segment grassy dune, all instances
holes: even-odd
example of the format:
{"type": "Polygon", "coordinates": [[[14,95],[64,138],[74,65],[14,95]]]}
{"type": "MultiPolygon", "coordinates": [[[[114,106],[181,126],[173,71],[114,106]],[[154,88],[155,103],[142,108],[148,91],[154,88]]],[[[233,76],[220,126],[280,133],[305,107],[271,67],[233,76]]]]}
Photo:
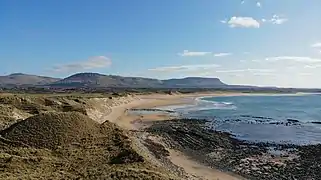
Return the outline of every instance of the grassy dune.
{"type": "Polygon", "coordinates": [[[0,133],[0,179],[108,179],[180,179],[164,168],[154,166],[142,155],[135,150],[127,132],[123,130],[113,123],[107,122],[100,124],[86,116],[88,109],[92,108],[93,104],[91,104],[88,96],[69,96],[13,95],[0,95],[0,123],[2,130],[0,133]]]}

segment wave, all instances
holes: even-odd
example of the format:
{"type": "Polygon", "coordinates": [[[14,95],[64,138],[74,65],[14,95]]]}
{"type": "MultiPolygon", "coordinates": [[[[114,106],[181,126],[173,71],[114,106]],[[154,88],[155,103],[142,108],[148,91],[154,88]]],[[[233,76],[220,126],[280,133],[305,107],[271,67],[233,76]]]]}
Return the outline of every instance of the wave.
{"type": "Polygon", "coordinates": [[[234,110],[237,108],[234,104],[233,102],[222,102],[206,100],[202,98],[195,98],[194,104],[190,105],[180,106],[181,107],[172,108],[176,111],[183,112],[199,111],[212,110],[222,109],[220,110],[234,110]]]}

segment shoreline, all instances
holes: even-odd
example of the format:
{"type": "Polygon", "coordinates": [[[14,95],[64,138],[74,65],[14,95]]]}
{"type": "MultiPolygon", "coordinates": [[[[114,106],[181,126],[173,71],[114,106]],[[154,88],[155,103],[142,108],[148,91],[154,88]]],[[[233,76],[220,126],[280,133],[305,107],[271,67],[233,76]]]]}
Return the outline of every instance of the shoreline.
{"type": "MultiPolygon", "coordinates": [[[[241,170],[233,171],[227,170],[227,172],[223,171],[219,168],[207,165],[197,160],[197,157],[192,158],[193,154],[187,153],[181,149],[169,148],[166,146],[166,142],[159,139],[162,135],[149,134],[144,131],[156,123],[161,122],[164,124],[170,124],[173,119],[180,119],[176,116],[171,116],[167,113],[161,112],[141,115],[129,113],[129,109],[150,109],[160,107],[175,105],[187,105],[193,103],[198,98],[212,97],[233,96],[281,96],[288,95],[292,96],[305,95],[307,94],[259,94],[237,93],[196,93],[192,94],[187,94],[161,95],[155,94],[151,95],[137,96],[139,98],[127,104],[125,104],[111,108],[111,112],[108,117],[121,127],[130,131],[139,131],[146,134],[139,137],[142,141],[151,140],[152,138],[155,143],[159,143],[168,148],[169,153],[168,159],[173,164],[184,170],[191,177],[197,177],[200,179],[211,179],[215,180],[219,179],[230,180],[235,180],[246,179],[236,174],[251,175],[246,173],[248,167],[241,163],[239,169],[241,170]],[[170,122],[166,122],[168,119],[170,122]]],[[[254,163],[254,172],[259,171],[255,164],[269,162],[271,167],[274,168],[273,158],[267,151],[268,146],[265,144],[253,144],[260,150],[256,150],[264,153],[263,162],[256,162],[260,159],[260,155],[254,154],[253,157],[243,159],[241,158],[245,155],[239,154],[232,155],[233,158],[238,157],[240,161],[244,161],[246,163],[254,163]]],[[[254,152],[257,151],[251,147],[252,145],[246,143],[240,146],[249,146],[249,151],[254,152]]],[[[281,163],[277,158],[276,163],[281,163]]],[[[238,144],[242,144],[242,142],[238,140],[238,144]]],[[[214,151],[213,154],[218,153],[214,151]]],[[[185,126],[181,124],[179,126],[185,126]]]]}
{"type": "MultiPolygon", "coordinates": [[[[136,96],[134,95],[135,99],[131,101],[126,103],[122,103],[119,105],[110,107],[110,112],[108,112],[103,115],[103,119],[98,118],[100,123],[101,123],[107,120],[122,126],[128,129],[132,129],[132,124],[130,123],[131,119],[125,118],[127,115],[127,110],[132,109],[149,109],[153,108],[170,106],[181,105],[185,105],[194,104],[195,100],[209,97],[220,97],[243,96],[294,96],[311,95],[308,93],[280,94],[262,93],[237,93],[215,92],[201,92],[203,93],[180,94],[167,95],[163,94],[138,95],[136,96]]],[[[153,120],[160,120],[160,118],[154,117],[155,118],[149,117],[153,120]]],[[[311,93],[314,94],[316,93],[311,93]]]]}
{"type": "MultiPolygon", "coordinates": [[[[223,94],[219,93],[197,93],[195,94],[191,94],[183,95],[179,94],[171,95],[151,95],[139,96],[138,95],[139,99],[124,105],[117,106],[112,108],[111,112],[107,117],[114,120],[110,122],[114,122],[123,128],[131,131],[135,131],[145,129],[152,125],[154,122],[171,120],[179,117],[173,116],[163,112],[141,115],[129,114],[127,110],[134,109],[147,109],[175,105],[179,105],[190,104],[194,102],[195,98],[212,97],[228,95],[241,95],[234,93],[227,93],[223,94]]],[[[189,178],[194,179],[198,179],[215,180],[219,179],[230,180],[240,180],[245,179],[231,172],[224,172],[216,168],[212,168],[202,164],[191,158],[183,152],[175,149],[168,149],[170,155],[167,157],[171,163],[183,170],[188,174],[189,178]]],[[[158,140],[155,141],[155,143],[165,143],[158,140]]],[[[152,136],[150,133],[146,136],[152,136]]],[[[145,137],[142,138],[146,141],[145,137]]]]}

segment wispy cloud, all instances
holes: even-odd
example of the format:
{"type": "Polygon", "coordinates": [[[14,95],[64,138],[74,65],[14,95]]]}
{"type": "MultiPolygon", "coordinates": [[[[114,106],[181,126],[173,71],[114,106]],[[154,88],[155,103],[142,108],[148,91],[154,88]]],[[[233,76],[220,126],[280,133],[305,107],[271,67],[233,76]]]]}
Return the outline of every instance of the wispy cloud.
{"type": "Polygon", "coordinates": [[[228,56],[232,55],[232,53],[214,53],[213,55],[216,57],[221,57],[228,56]]]}
{"type": "MultiPolygon", "coordinates": [[[[261,2],[257,1],[256,4],[257,7],[261,8],[262,6],[261,2]]],[[[245,4],[245,2],[247,1],[243,0],[241,1],[241,5],[245,4]]]]}
{"type": "Polygon", "coordinates": [[[319,68],[321,67],[321,64],[314,64],[312,65],[305,65],[304,68],[312,69],[319,68]]]}
{"type": "Polygon", "coordinates": [[[314,48],[321,48],[321,42],[319,42],[312,44],[311,47],[314,48]]]}
{"type": "Polygon", "coordinates": [[[283,17],[279,15],[278,15],[274,14],[276,15],[272,15],[274,16],[268,21],[273,24],[280,25],[288,21],[288,19],[283,17]]]}
{"type": "Polygon", "coordinates": [[[292,61],[301,62],[312,63],[321,62],[321,59],[308,57],[291,56],[279,56],[275,57],[269,57],[264,60],[272,62],[281,61],[292,61]]]}
{"type": "Polygon", "coordinates": [[[255,69],[247,68],[249,69],[244,69],[228,70],[219,70],[215,72],[220,73],[232,73],[247,72],[261,72],[261,73],[265,72],[266,73],[273,72],[276,70],[270,69],[255,69]]]}
{"type": "Polygon", "coordinates": [[[112,61],[108,58],[104,56],[94,56],[96,57],[92,57],[85,61],[77,62],[72,63],[64,64],[57,65],[52,68],[51,67],[51,71],[56,72],[76,72],[86,70],[102,68],[110,66],[112,63],[112,61]]]}
{"type": "MultiPolygon", "coordinates": [[[[224,24],[228,24],[231,28],[235,28],[239,27],[246,28],[260,28],[262,24],[267,23],[273,24],[275,25],[279,25],[283,24],[289,20],[283,16],[274,14],[272,17],[273,18],[263,18],[259,20],[254,19],[256,18],[250,17],[239,17],[235,16],[231,17],[228,21],[227,19],[219,21],[224,24]]],[[[261,3],[259,1],[257,5],[258,7],[261,7],[261,3]],[[258,5],[259,3],[259,6],[258,5]]]]}
{"type": "Polygon", "coordinates": [[[310,76],[314,74],[311,73],[299,73],[299,76],[310,76]]]}
{"type": "Polygon", "coordinates": [[[178,53],[179,56],[204,56],[212,53],[210,52],[205,52],[193,51],[185,50],[181,53],[178,53]]]}
{"type": "Polygon", "coordinates": [[[190,71],[205,70],[209,70],[215,68],[220,67],[220,65],[214,64],[199,64],[195,65],[189,65],[175,66],[159,67],[151,69],[147,69],[150,71],[163,72],[173,72],[190,71]]]}
{"type": "Polygon", "coordinates": [[[228,20],[223,20],[219,22],[226,24],[227,24],[232,28],[242,27],[243,28],[258,28],[260,27],[260,23],[258,21],[251,17],[238,17],[234,16],[232,17],[227,21],[228,20]]]}
{"type": "Polygon", "coordinates": [[[268,18],[262,18],[261,21],[263,23],[270,23],[275,25],[279,25],[283,24],[288,21],[288,19],[282,16],[278,15],[274,14],[276,15],[271,16],[273,17],[271,18],[266,19],[268,18]]]}
{"type": "Polygon", "coordinates": [[[255,76],[278,76],[274,73],[270,72],[253,72],[252,75],[255,76]]]}

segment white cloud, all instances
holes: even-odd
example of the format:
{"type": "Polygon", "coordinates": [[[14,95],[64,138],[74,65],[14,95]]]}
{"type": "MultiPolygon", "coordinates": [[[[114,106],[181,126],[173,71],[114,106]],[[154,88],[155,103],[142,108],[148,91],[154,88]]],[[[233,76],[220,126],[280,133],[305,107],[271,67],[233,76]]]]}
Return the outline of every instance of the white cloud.
{"type": "Polygon", "coordinates": [[[299,73],[300,76],[310,76],[314,74],[311,73],[299,73]]]}
{"type": "Polygon", "coordinates": [[[193,51],[195,52],[192,51],[184,50],[183,53],[178,53],[179,56],[204,56],[210,54],[212,53],[210,52],[201,52],[193,51]]]}
{"type": "Polygon", "coordinates": [[[55,72],[76,72],[86,70],[101,68],[107,67],[111,65],[112,63],[112,61],[108,58],[104,56],[96,56],[88,59],[87,61],[77,62],[66,64],[57,65],[52,68],[52,71],[55,72]]]}
{"type": "Polygon", "coordinates": [[[273,62],[280,61],[292,61],[301,62],[312,63],[321,62],[321,59],[313,58],[309,57],[305,57],[289,56],[279,56],[275,57],[269,57],[264,60],[273,62]]]}
{"type": "Polygon", "coordinates": [[[207,70],[209,70],[215,68],[220,67],[220,65],[214,64],[199,64],[195,65],[188,65],[176,66],[158,67],[157,68],[149,69],[149,71],[164,72],[173,72],[190,71],[207,70]]]}
{"type": "MultiPolygon", "coordinates": [[[[279,15],[273,15],[271,19],[262,18],[261,20],[257,20],[252,17],[240,17],[234,16],[232,17],[228,20],[221,20],[220,22],[224,24],[230,24],[228,25],[232,28],[240,27],[247,28],[260,28],[262,22],[263,23],[268,23],[276,25],[280,25],[283,24],[288,21],[288,19],[279,15]]],[[[261,3],[260,6],[258,7],[261,7],[261,3]]]]}
{"type": "Polygon", "coordinates": [[[254,72],[259,73],[257,72],[266,73],[273,72],[276,70],[270,69],[255,69],[247,68],[249,69],[244,69],[228,70],[219,70],[215,72],[220,73],[231,73],[246,72],[251,72],[256,73],[254,72]]]}
{"type": "Polygon", "coordinates": [[[221,57],[228,56],[232,55],[232,53],[215,53],[214,56],[217,57],[221,57]]]}
{"type": "Polygon", "coordinates": [[[286,18],[282,18],[281,16],[277,15],[273,15],[273,17],[268,21],[271,22],[273,24],[280,25],[286,22],[287,21],[289,20],[286,18]]]}
{"type": "Polygon", "coordinates": [[[276,76],[276,74],[269,72],[253,72],[252,75],[255,76],[276,76]]]}
{"type": "Polygon", "coordinates": [[[246,3],[245,2],[245,0],[242,0],[241,3],[242,4],[246,3]]]}
{"type": "Polygon", "coordinates": [[[297,66],[287,66],[286,69],[290,70],[297,69],[297,66]]]}
{"type": "Polygon", "coordinates": [[[315,43],[310,46],[313,48],[321,48],[321,42],[317,42],[319,43],[315,43]]]}
{"type": "Polygon", "coordinates": [[[315,64],[313,65],[305,65],[304,68],[312,69],[319,68],[321,67],[321,64],[315,64]]]}
{"type": "Polygon", "coordinates": [[[278,15],[274,14],[276,15],[271,16],[273,17],[269,19],[263,18],[261,20],[262,23],[272,23],[270,24],[280,25],[288,21],[288,19],[282,16],[278,15]]]}
{"type": "Polygon", "coordinates": [[[227,23],[232,28],[240,27],[247,28],[258,28],[260,27],[260,23],[258,21],[251,17],[238,17],[234,16],[230,18],[230,20],[222,22],[221,20],[221,22],[226,24],[227,23]]]}
{"type": "Polygon", "coordinates": [[[259,2],[257,2],[256,5],[258,7],[262,7],[261,3],[259,2]]]}

